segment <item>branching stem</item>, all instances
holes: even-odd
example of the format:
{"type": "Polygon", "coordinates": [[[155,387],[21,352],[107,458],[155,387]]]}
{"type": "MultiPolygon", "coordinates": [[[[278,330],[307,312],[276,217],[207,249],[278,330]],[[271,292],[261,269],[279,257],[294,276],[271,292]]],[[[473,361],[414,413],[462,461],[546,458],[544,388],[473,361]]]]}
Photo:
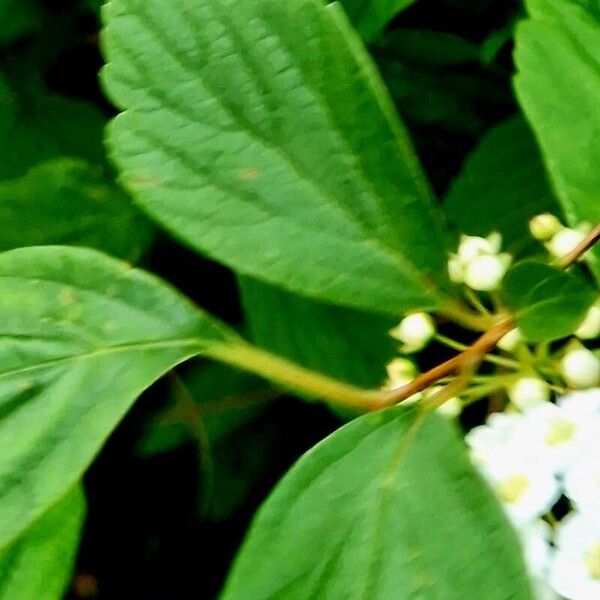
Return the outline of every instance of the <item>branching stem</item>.
{"type": "MultiPolygon", "coordinates": [[[[393,389],[366,390],[337,380],[310,370],[248,344],[213,346],[207,354],[229,365],[260,375],[286,388],[294,390],[306,396],[325,400],[340,406],[363,411],[372,411],[399,403],[445,378],[459,373],[456,384],[452,380],[438,396],[438,401],[443,401],[449,393],[455,395],[455,387],[464,387],[464,379],[474,373],[479,365],[497,345],[501,338],[517,326],[511,315],[478,315],[470,312],[457,302],[446,309],[442,313],[473,329],[481,328],[483,323],[490,324],[489,329],[457,355],[420,375],[406,385],[393,389]]],[[[560,266],[565,269],[573,264],[600,239],[600,225],[596,225],[578,247],[561,261],[560,266]]]]}

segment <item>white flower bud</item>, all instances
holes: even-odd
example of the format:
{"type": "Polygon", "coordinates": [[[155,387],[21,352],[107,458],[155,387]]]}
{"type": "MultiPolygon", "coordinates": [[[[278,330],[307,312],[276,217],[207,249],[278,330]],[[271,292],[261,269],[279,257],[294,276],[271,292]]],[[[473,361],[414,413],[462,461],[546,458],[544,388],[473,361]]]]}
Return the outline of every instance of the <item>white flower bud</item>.
{"type": "Polygon", "coordinates": [[[454,283],[462,283],[464,280],[464,270],[465,266],[462,260],[455,254],[451,254],[448,261],[448,272],[450,280],[454,283]]]}
{"type": "Polygon", "coordinates": [[[390,385],[393,387],[398,387],[409,383],[417,374],[417,368],[413,362],[404,358],[396,358],[386,365],[386,369],[390,385]]]}
{"type": "Polygon", "coordinates": [[[514,405],[524,412],[534,406],[548,401],[550,397],[550,391],[547,383],[541,379],[534,377],[521,377],[509,388],[508,393],[509,398],[514,405]]]}
{"type": "Polygon", "coordinates": [[[592,387],[598,384],[600,380],[600,360],[590,351],[582,346],[582,347],[571,350],[566,353],[561,362],[561,372],[565,380],[570,387],[577,388],[585,388],[592,387]]]}
{"type": "Polygon", "coordinates": [[[596,304],[589,309],[583,320],[575,331],[575,335],[581,339],[594,339],[600,336],[600,305],[596,304]]]}
{"type": "Polygon", "coordinates": [[[566,256],[576,248],[585,238],[585,234],[579,230],[567,228],[564,228],[553,236],[546,246],[549,252],[556,258],[562,258],[566,256]]]}
{"type": "Polygon", "coordinates": [[[459,398],[453,397],[445,401],[442,405],[438,407],[437,412],[449,418],[455,418],[459,416],[462,410],[462,404],[459,398]]]}
{"type": "MultiPolygon", "coordinates": [[[[462,408],[462,401],[457,397],[452,397],[447,399],[444,403],[437,408],[437,412],[449,418],[454,418],[460,415],[462,408]]],[[[430,399],[443,390],[444,386],[437,385],[427,389],[427,390],[424,394],[425,398],[430,399]]]]}
{"type": "Polygon", "coordinates": [[[501,234],[494,232],[486,238],[475,236],[462,235],[460,241],[458,249],[458,256],[463,263],[467,263],[479,256],[496,254],[499,252],[501,244],[501,234]]]}
{"type": "Polygon", "coordinates": [[[467,267],[465,273],[465,283],[474,290],[483,291],[492,291],[498,287],[507,270],[510,265],[512,258],[510,254],[503,253],[496,255],[485,255],[477,257],[470,262],[467,267]]]}
{"type": "Polygon", "coordinates": [[[532,218],[529,223],[529,228],[533,237],[538,240],[544,242],[549,240],[559,232],[563,227],[563,226],[557,217],[549,213],[543,213],[532,218]]]}
{"type": "Polygon", "coordinates": [[[523,341],[523,337],[521,332],[518,328],[514,328],[502,337],[499,341],[497,345],[498,347],[506,352],[513,352],[517,345],[523,341]]]}
{"type": "Polygon", "coordinates": [[[393,329],[389,332],[392,337],[402,342],[405,346],[404,351],[409,352],[417,351],[425,347],[434,335],[436,331],[434,322],[432,318],[428,313],[414,313],[407,316],[393,329]]]}

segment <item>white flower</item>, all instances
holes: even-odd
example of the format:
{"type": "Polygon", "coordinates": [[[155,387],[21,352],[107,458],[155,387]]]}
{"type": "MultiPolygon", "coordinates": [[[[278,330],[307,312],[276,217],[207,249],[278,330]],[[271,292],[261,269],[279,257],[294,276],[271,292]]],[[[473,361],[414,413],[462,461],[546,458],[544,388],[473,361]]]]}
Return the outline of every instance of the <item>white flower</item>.
{"type": "Polygon", "coordinates": [[[557,405],[561,408],[565,410],[570,414],[580,414],[589,417],[600,416],[600,388],[590,388],[592,389],[573,391],[568,393],[557,399],[557,405]]]}
{"type": "Polygon", "coordinates": [[[532,218],[529,223],[529,228],[531,233],[534,238],[540,241],[547,241],[550,239],[564,227],[556,217],[550,213],[543,213],[532,218]]]}
{"type": "Polygon", "coordinates": [[[499,348],[507,352],[512,352],[517,346],[517,345],[523,341],[523,337],[521,332],[518,328],[514,328],[502,337],[499,341],[497,345],[499,348]]]}
{"type": "Polygon", "coordinates": [[[557,551],[551,566],[549,581],[551,586],[555,591],[569,600],[597,600],[600,596],[600,527],[580,513],[574,512],[566,516],[558,527],[556,539],[557,551]]]}
{"type": "Polygon", "coordinates": [[[480,467],[490,462],[497,460],[505,454],[514,437],[514,433],[522,419],[521,415],[498,413],[494,413],[488,417],[486,424],[474,428],[466,434],[465,440],[470,449],[471,458],[480,467]]]}
{"type": "Polygon", "coordinates": [[[594,304],[587,312],[583,320],[575,331],[574,334],[581,339],[594,339],[600,336],[600,305],[594,304]]]}
{"type": "Polygon", "coordinates": [[[585,238],[585,234],[581,231],[575,229],[565,228],[556,233],[551,239],[546,246],[550,253],[557,258],[563,258],[575,249],[585,238]]]}
{"type": "Polygon", "coordinates": [[[464,263],[468,263],[477,257],[484,255],[494,255],[498,253],[500,249],[502,240],[501,235],[497,232],[493,232],[486,238],[475,236],[462,235],[458,247],[458,258],[464,263]]]}
{"type": "Polygon", "coordinates": [[[521,543],[528,572],[533,577],[546,577],[549,568],[551,556],[551,548],[550,544],[552,537],[552,528],[548,523],[541,519],[537,519],[532,522],[525,525],[517,530],[521,543]]]}
{"type": "Polygon", "coordinates": [[[600,380],[600,360],[589,350],[582,346],[571,350],[566,353],[561,362],[561,372],[568,385],[575,388],[583,388],[592,387],[598,384],[600,380]]]}
{"type": "Polygon", "coordinates": [[[521,448],[522,458],[530,457],[558,475],[562,474],[572,461],[574,456],[589,438],[591,427],[589,420],[585,415],[579,412],[568,410],[548,402],[533,407],[525,413],[514,435],[516,445],[521,448]]]}
{"type": "Polygon", "coordinates": [[[533,592],[533,596],[535,600],[562,600],[562,596],[559,596],[550,586],[546,579],[538,578],[534,578],[532,582],[533,592]]]}
{"type": "Polygon", "coordinates": [[[531,460],[525,455],[521,455],[509,450],[507,456],[485,463],[482,472],[491,485],[508,515],[518,528],[531,521],[549,512],[560,496],[559,484],[552,472],[544,463],[531,460]]]}
{"type": "MultiPolygon", "coordinates": [[[[596,438],[596,448],[586,447],[576,456],[564,477],[563,484],[565,494],[581,513],[585,515],[600,527],[600,446],[596,438]]],[[[600,434],[600,427],[598,427],[596,434],[600,434]]]]}
{"type": "Polygon", "coordinates": [[[415,352],[425,347],[435,334],[435,324],[431,316],[426,313],[421,312],[408,315],[394,328],[389,332],[392,337],[404,343],[403,352],[415,352]]]}
{"type": "Polygon", "coordinates": [[[519,409],[524,411],[538,404],[543,403],[548,401],[550,397],[550,391],[547,383],[541,379],[534,377],[521,377],[509,388],[508,395],[512,403],[519,409]]]}
{"type": "Polygon", "coordinates": [[[464,280],[467,286],[475,290],[482,291],[492,291],[498,287],[512,261],[512,255],[505,253],[494,255],[483,255],[473,258],[467,265],[464,272],[464,280]]]}

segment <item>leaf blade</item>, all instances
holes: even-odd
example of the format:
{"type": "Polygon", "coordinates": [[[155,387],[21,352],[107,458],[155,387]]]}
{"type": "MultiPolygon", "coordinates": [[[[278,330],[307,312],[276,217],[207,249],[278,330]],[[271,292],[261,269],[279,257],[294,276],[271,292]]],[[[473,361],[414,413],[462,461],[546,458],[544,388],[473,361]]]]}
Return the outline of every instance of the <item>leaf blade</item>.
{"type": "Polygon", "coordinates": [[[458,598],[467,593],[487,599],[532,598],[515,537],[497,502],[473,470],[456,436],[439,417],[433,416],[415,431],[415,412],[398,408],[356,419],[311,450],[291,470],[258,513],[225,588],[223,600],[292,598],[298,600],[319,597],[334,599],[377,598],[383,600],[422,597],[458,598]],[[485,567],[482,556],[495,556],[485,567]],[[500,568],[494,560],[507,560],[500,568]]]}
{"type": "Polygon", "coordinates": [[[496,230],[502,234],[504,247],[511,252],[526,253],[539,249],[528,230],[528,222],[531,217],[544,212],[558,213],[559,209],[555,196],[551,188],[534,138],[526,123],[521,118],[512,118],[491,129],[467,158],[461,172],[453,182],[445,200],[444,206],[449,222],[456,224],[461,232],[471,235],[485,236],[496,230]]]}
{"type": "Polygon", "coordinates": [[[297,0],[285,4],[266,0],[236,6],[204,0],[185,12],[182,4],[168,5],[158,1],[116,0],[105,10],[105,83],[115,103],[126,109],[111,125],[108,140],[125,182],[144,209],[187,243],[238,271],[298,293],[342,304],[397,314],[413,308],[429,308],[440,304],[439,286],[445,284],[443,228],[428,188],[394,108],[364,49],[336,6],[325,7],[317,0],[297,0]],[[313,51],[299,50],[308,43],[313,51]]]}
{"type": "Polygon", "coordinates": [[[527,340],[534,342],[552,341],[572,334],[585,315],[586,310],[595,302],[597,292],[576,275],[559,270],[544,263],[529,260],[516,264],[507,274],[503,283],[504,297],[509,307],[514,311],[519,328],[527,340]]]}
{"type": "Polygon", "coordinates": [[[3,317],[0,329],[0,549],[10,543],[38,518],[78,480],[112,430],[141,392],[172,367],[190,357],[238,339],[234,334],[199,311],[157,279],[92,250],[62,247],[39,247],[14,250],[0,254],[0,305],[3,317]]]}
{"type": "Polygon", "coordinates": [[[343,6],[348,16],[363,38],[367,42],[375,40],[388,23],[399,13],[413,4],[417,0],[341,0],[343,6]]]}
{"type": "Polygon", "coordinates": [[[80,532],[85,515],[85,499],[82,491],[78,486],[56,505],[50,508],[26,533],[7,549],[0,552],[0,600],[57,600],[63,597],[69,583],[75,561],[80,532]]]}
{"type": "MultiPolygon", "coordinates": [[[[528,0],[527,5],[529,18],[521,22],[517,28],[515,58],[518,70],[514,81],[518,99],[539,140],[548,171],[570,224],[575,226],[585,220],[594,225],[600,221],[600,175],[596,167],[600,159],[597,141],[600,131],[600,118],[597,108],[600,98],[600,13],[596,3],[583,1],[568,1],[528,0]]],[[[591,254],[595,274],[600,277],[600,255],[597,249],[591,254]]]]}
{"type": "Polygon", "coordinates": [[[39,163],[20,178],[0,181],[0,220],[5,228],[0,244],[0,251],[26,246],[49,245],[76,245],[93,247],[113,255],[135,261],[150,242],[150,231],[144,218],[131,204],[127,196],[117,187],[106,180],[98,169],[82,160],[61,158],[39,163]],[[22,219],[25,213],[28,219],[22,219]]]}
{"type": "Polygon", "coordinates": [[[308,368],[362,387],[379,387],[385,379],[385,366],[397,352],[396,345],[387,332],[396,322],[382,316],[324,304],[290,294],[248,278],[239,278],[239,285],[250,337],[260,347],[308,368]]]}

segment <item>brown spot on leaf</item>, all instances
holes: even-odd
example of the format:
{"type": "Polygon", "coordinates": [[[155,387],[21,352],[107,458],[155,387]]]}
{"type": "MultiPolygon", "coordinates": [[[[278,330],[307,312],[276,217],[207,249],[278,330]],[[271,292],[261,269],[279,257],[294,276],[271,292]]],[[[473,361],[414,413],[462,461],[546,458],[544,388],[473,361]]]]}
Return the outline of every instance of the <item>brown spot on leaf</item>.
{"type": "Polygon", "coordinates": [[[250,167],[243,169],[240,173],[240,177],[239,175],[241,181],[252,181],[257,179],[260,175],[260,171],[255,167],[250,167]]]}

